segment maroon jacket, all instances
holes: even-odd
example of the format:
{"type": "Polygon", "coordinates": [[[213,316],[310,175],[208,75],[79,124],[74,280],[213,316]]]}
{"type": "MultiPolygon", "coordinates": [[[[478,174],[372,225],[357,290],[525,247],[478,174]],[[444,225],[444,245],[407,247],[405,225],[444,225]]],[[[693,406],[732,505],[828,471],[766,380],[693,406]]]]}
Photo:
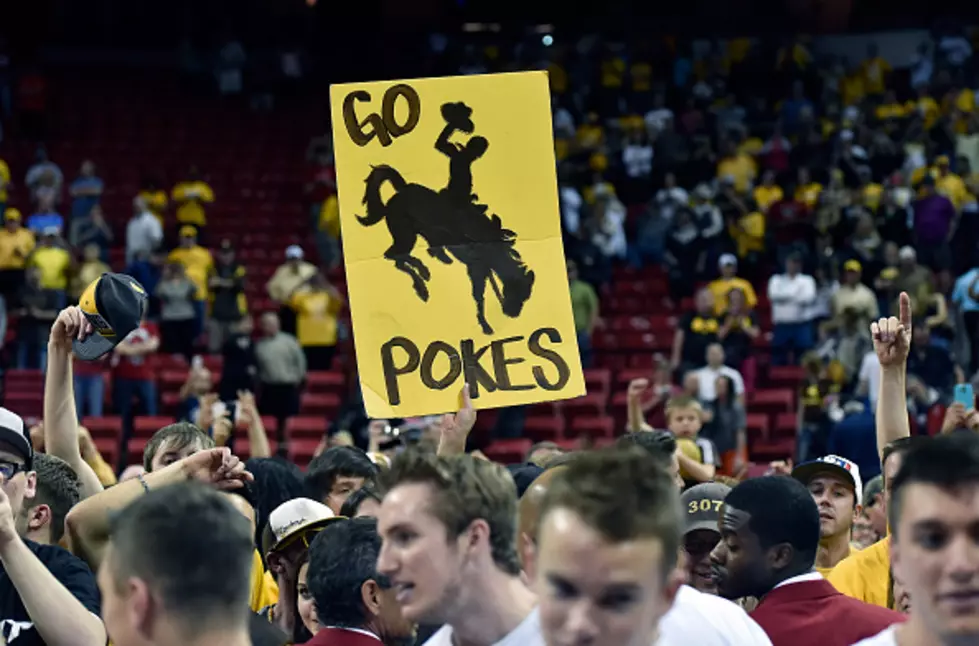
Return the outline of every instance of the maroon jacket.
{"type": "Polygon", "coordinates": [[[383,646],[379,638],[373,637],[357,631],[338,628],[323,628],[313,636],[311,640],[302,646],[383,646]]]}
{"type": "Polygon", "coordinates": [[[825,579],[792,583],[778,587],[768,593],[750,615],[768,635],[774,646],[849,646],[861,640],[875,635],[891,625],[905,621],[907,616],[892,610],[868,604],[841,594],[825,579]]]}

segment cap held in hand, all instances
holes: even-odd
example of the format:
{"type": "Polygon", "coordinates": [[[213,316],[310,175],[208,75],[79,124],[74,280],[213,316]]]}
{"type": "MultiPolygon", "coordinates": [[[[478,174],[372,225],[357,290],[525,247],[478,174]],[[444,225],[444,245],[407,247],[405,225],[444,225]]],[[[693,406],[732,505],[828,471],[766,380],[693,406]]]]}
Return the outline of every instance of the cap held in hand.
{"type": "Polygon", "coordinates": [[[79,308],[93,328],[93,332],[84,339],[73,341],[73,351],[78,358],[91,361],[101,357],[109,352],[139,326],[147,306],[147,295],[145,289],[133,278],[125,274],[105,273],[85,289],[79,301],[79,308]]]}

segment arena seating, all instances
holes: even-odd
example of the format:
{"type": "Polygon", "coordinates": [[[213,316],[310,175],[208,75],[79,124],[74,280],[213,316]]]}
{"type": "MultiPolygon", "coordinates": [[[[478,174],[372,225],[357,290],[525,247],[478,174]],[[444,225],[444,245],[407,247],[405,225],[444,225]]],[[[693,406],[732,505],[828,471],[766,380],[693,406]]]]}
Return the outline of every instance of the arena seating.
{"type": "MultiPolygon", "coordinates": [[[[300,243],[313,254],[309,217],[302,203],[303,159],[308,140],[324,129],[326,101],[319,97],[281,106],[271,114],[254,114],[238,103],[184,97],[174,79],[113,74],[94,78],[62,78],[55,81],[58,95],[55,136],[48,147],[50,157],[61,166],[69,183],[84,159],[94,160],[106,185],[102,208],[115,230],[117,245],[112,251],[112,267],[122,270],[125,224],[131,212],[131,201],[145,177],[158,177],[162,188],[169,188],[193,165],[199,167],[215,191],[216,203],[209,211],[205,243],[213,246],[226,237],[232,240],[248,270],[247,294],[252,312],[274,309],[263,288],[289,244],[300,243]]],[[[668,289],[667,278],[657,266],[638,271],[619,266],[615,271],[612,290],[601,299],[604,328],[595,334],[594,347],[597,367],[585,373],[589,394],[571,401],[528,407],[525,439],[496,441],[486,447],[486,455],[504,462],[520,461],[532,441],[551,440],[572,447],[583,437],[607,443],[622,429],[625,419],[625,385],[635,377],[651,377],[655,353],[669,353],[677,317],[690,302],[671,312],[663,305],[668,289]]],[[[754,461],[788,457],[794,445],[797,388],[802,376],[799,368],[768,368],[769,306],[760,287],[757,312],[765,333],[756,345],[759,379],[755,390],[748,394],[750,447],[754,461]]],[[[289,420],[285,433],[293,459],[305,465],[348,391],[343,371],[310,374],[299,417],[289,420]]],[[[128,453],[136,462],[150,433],[171,420],[179,403],[177,394],[189,368],[183,358],[160,356],[156,365],[162,417],[138,417],[128,453]]],[[[43,376],[40,371],[8,370],[5,382],[5,404],[27,417],[41,416],[43,376]]],[[[84,420],[108,460],[117,454],[121,420],[113,416],[84,420]]],[[[31,162],[33,146],[25,142],[4,143],[3,154],[19,183],[31,162]]],[[[478,431],[487,433],[497,416],[492,410],[479,416],[478,431]]],[[[26,207],[26,197],[19,186],[11,199],[14,206],[26,207]]],[[[216,378],[220,373],[220,357],[205,357],[216,378]]],[[[236,438],[236,450],[247,455],[247,442],[243,434],[236,438]]],[[[329,279],[342,290],[343,274],[336,271],[329,279]]],[[[274,437],[274,421],[268,420],[269,437],[274,437]]]]}

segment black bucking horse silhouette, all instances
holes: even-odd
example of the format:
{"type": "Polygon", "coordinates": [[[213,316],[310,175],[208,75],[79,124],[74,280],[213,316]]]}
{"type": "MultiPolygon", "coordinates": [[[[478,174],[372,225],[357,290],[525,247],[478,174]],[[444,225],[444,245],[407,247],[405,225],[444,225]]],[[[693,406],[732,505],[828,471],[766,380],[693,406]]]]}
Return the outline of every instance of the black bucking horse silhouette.
{"type": "Polygon", "coordinates": [[[441,112],[446,124],[434,147],[449,158],[449,180],[446,187],[437,191],[417,183],[407,183],[396,169],[387,165],[374,166],[367,178],[363,203],[366,207],[366,216],[356,216],[361,225],[370,226],[385,220],[393,241],[383,256],[411,277],[414,290],[422,301],[428,302],[430,270],[412,251],[419,235],[427,242],[429,255],[445,264],[452,264],[452,256],[467,267],[477,312],[477,319],[485,335],[494,333],[485,313],[485,288],[489,281],[506,317],[516,318],[531,295],[536,275],[527,266],[514,246],[516,234],[504,228],[498,215],[489,215],[487,206],[478,203],[478,197],[473,192],[472,165],[488,150],[489,142],[481,136],[472,136],[465,145],[449,142],[450,137],[456,132],[472,134],[475,128],[471,119],[472,109],[463,103],[442,104],[441,112]],[[381,186],[390,181],[396,193],[385,204],[381,197],[381,186]]]}

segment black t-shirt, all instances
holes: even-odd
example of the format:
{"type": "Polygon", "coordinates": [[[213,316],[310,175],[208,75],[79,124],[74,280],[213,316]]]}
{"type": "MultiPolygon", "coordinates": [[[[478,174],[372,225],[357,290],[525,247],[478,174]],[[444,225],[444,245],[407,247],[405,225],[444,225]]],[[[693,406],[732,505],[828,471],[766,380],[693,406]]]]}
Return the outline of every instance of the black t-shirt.
{"type": "MultiPolygon", "coordinates": [[[[44,545],[25,540],[28,547],[63,586],[77,598],[85,608],[100,617],[100,597],[95,576],[84,562],[61,547],[44,545]]],[[[44,642],[34,627],[17,590],[4,570],[0,568],[0,642],[17,646],[44,646],[44,642]]]]}
{"type": "Polygon", "coordinates": [[[685,332],[681,359],[684,363],[688,363],[700,366],[706,364],[706,350],[709,345],[717,341],[717,333],[720,326],[718,319],[713,316],[703,316],[696,312],[692,312],[684,315],[679,322],[679,328],[685,332]]]}

